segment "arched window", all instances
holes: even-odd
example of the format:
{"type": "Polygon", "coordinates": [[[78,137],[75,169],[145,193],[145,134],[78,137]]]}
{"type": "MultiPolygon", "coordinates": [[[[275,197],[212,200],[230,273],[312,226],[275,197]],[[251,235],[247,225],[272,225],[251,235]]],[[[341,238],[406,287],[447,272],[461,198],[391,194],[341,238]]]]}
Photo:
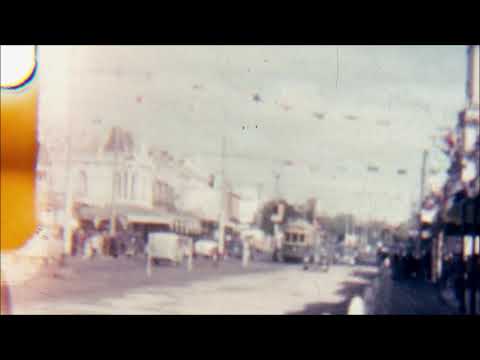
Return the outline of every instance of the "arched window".
{"type": "Polygon", "coordinates": [[[121,177],[120,173],[116,172],[114,176],[114,188],[113,190],[117,197],[121,197],[121,177]]]}
{"type": "Polygon", "coordinates": [[[147,200],[148,195],[147,190],[147,178],[145,175],[143,178],[142,188],[141,192],[142,190],[142,198],[145,200],[147,200]]]}
{"type": "Polygon", "coordinates": [[[132,174],[131,183],[131,199],[134,200],[136,199],[136,175],[134,174],[132,174]]]}
{"type": "Polygon", "coordinates": [[[123,185],[123,197],[124,199],[128,199],[128,173],[126,170],[123,175],[124,182],[123,185]]]}
{"type": "Polygon", "coordinates": [[[86,196],[87,194],[87,176],[85,171],[83,170],[82,169],[79,173],[77,181],[76,191],[77,195],[82,196],[86,196]]]}

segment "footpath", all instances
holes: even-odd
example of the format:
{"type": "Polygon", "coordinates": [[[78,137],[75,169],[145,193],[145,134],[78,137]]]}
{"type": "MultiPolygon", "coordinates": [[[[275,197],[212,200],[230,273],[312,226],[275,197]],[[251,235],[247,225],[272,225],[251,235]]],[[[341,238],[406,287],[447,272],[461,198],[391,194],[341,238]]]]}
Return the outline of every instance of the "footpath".
{"type": "Polygon", "coordinates": [[[443,298],[439,290],[432,284],[423,280],[416,279],[400,280],[393,280],[390,268],[382,267],[379,271],[377,278],[373,280],[372,285],[365,291],[364,298],[366,305],[368,314],[375,315],[458,315],[459,313],[454,302],[448,300],[443,298]]]}

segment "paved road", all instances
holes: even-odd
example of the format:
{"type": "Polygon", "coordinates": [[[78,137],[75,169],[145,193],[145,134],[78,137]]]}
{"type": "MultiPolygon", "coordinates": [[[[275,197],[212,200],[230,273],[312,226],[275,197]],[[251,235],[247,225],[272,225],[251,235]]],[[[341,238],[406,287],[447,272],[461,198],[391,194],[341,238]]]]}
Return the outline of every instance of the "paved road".
{"type": "Polygon", "coordinates": [[[12,293],[15,314],[326,314],[345,314],[350,298],[362,292],[376,272],[376,268],[364,267],[333,266],[327,274],[316,270],[303,271],[300,264],[276,264],[269,261],[254,262],[248,269],[242,268],[240,261],[231,259],[216,268],[210,261],[197,260],[193,271],[189,272],[183,267],[174,267],[166,265],[156,266],[151,278],[146,277],[143,259],[96,259],[87,262],[74,259],[69,260],[66,268],[21,286],[13,286],[12,293]]]}

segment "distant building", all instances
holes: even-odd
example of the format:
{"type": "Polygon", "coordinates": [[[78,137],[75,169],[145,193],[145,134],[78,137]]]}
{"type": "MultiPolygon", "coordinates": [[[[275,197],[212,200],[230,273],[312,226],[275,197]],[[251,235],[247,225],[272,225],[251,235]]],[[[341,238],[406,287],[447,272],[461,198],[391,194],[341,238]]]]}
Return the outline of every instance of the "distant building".
{"type": "Polygon", "coordinates": [[[251,224],[255,222],[255,219],[260,207],[260,203],[258,195],[258,191],[254,189],[245,189],[242,191],[240,191],[240,196],[241,198],[239,204],[239,219],[240,223],[245,224],[251,224]]]}
{"type": "MultiPolygon", "coordinates": [[[[42,163],[41,182],[44,189],[48,189],[49,197],[53,195],[63,210],[65,202],[65,195],[68,172],[70,177],[74,207],[74,214],[79,222],[87,226],[110,226],[110,216],[114,207],[120,229],[129,229],[143,233],[145,240],[149,231],[168,229],[184,233],[199,233],[200,227],[193,218],[176,210],[174,182],[177,173],[174,166],[158,166],[158,161],[144,146],[136,147],[131,134],[115,126],[106,135],[98,132],[95,138],[86,143],[72,143],[72,158],[69,170],[65,153],[65,147],[52,147],[56,158],[48,164],[42,163]],[[52,179],[49,183],[46,179],[52,179]]],[[[56,220],[62,224],[61,216],[56,220]]]]}
{"type": "MultiPolygon", "coordinates": [[[[148,232],[160,229],[168,229],[187,234],[212,234],[218,228],[220,216],[223,210],[227,219],[226,228],[233,232],[240,222],[252,222],[259,203],[253,198],[245,199],[229,185],[222,196],[222,180],[217,178],[197,161],[190,159],[176,159],[167,151],[155,147],[137,146],[130,132],[114,126],[106,133],[98,130],[85,139],[75,138],[72,144],[72,158],[69,166],[66,159],[66,143],[50,144],[50,152],[45,146],[41,146],[41,156],[39,176],[43,195],[48,194],[49,202],[55,202],[58,209],[64,210],[67,184],[67,173],[70,177],[75,215],[79,223],[90,226],[103,226],[110,227],[110,217],[114,208],[117,216],[118,230],[129,229],[143,233],[146,240],[148,232]]],[[[62,223],[62,216],[57,216],[57,222],[62,223]]]]}
{"type": "Polygon", "coordinates": [[[227,219],[232,222],[237,223],[240,221],[240,207],[241,199],[240,195],[233,191],[227,191],[226,194],[226,209],[227,219]]]}

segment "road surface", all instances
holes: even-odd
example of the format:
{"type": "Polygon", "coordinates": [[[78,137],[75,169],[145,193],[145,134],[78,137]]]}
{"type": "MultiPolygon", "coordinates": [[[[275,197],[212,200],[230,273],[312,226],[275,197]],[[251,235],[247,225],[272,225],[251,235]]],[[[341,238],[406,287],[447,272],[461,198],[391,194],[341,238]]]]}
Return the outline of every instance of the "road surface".
{"type": "Polygon", "coordinates": [[[206,260],[196,259],[193,271],[188,272],[186,268],[166,265],[156,266],[150,279],[146,276],[144,259],[126,259],[98,258],[91,260],[69,259],[66,267],[49,273],[27,283],[12,287],[13,314],[345,314],[350,300],[355,295],[361,294],[376,272],[376,268],[365,266],[333,266],[327,274],[317,270],[303,271],[301,264],[277,264],[266,260],[253,262],[247,269],[241,267],[241,261],[234,259],[227,260],[218,267],[206,260]]]}

